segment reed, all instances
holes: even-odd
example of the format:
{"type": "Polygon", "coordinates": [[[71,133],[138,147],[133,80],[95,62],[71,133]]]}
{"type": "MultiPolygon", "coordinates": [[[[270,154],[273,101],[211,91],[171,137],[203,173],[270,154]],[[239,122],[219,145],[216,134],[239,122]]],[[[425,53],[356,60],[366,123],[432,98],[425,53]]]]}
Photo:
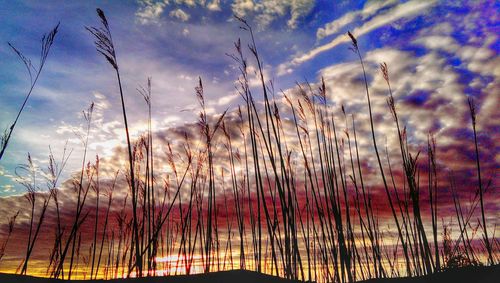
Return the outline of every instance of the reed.
{"type": "Polygon", "coordinates": [[[5,239],[0,247],[0,262],[1,260],[5,254],[5,251],[12,234],[17,216],[19,215],[19,211],[9,218],[7,235],[6,239],[5,239]]]}
{"type": "MultiPolygon", "coordinates": [[[[73,265],[76,242],[78,231],[85,218],[87,217],[88,213],[82,216],[83,209],[93,177],[93,173],[90,169],[90,163],[86,164],[87,151],[94,107],[94,103],[91,103],[88,109],[82,112],[86,123],[86,129],[85,136],[79,136],[84,147],[81,169],[78,179],[73,179],[73,186],[77,194],[77,199],[75,217],[70,233],[64,247],[59,243],[59,261],[52,273],[54,278],[64,277],[64,263],[70,247],[71,245],[70,261],[70,265],[68,273],[68,279],[70,279],[73,265]],[[84,177],[87,177],[87,186],[83,185],[84,177]]],[[[59,233],[57,238],[62,237],[62,233],[59,233]]],[[[57,201],[56,203],[56,209],[58,206],[57,201]]],[[[56,241],[62,241],[61,238],[56,241]]]]}
{"type": "MultiPolygon", "coordinates": [[[[409,141],[407,130],[398,114],[398,105],[393,92],[387,64],[380,64],[381,75],[387,86],[387,108],[395,124],[387,125],[377,122],[372,104],[372,94],[362,53],[354,35],[348,33],[363,76],[369,125],[367,132],[360,131],[360,118],[337,102],[323,78],[319,84],[299,83],[290,91],[277,91],[273,81],[265,76],[263,61],[253,29],[244,19],[235,17],[249,43],[246,48],[241,39],[234,43],[234,54],[229,55],[239,70],[236,88],[243,104],[233,111],[226,110],[219,115],[211,115],[203,81],[200,77],[194,90],[199,106],[198,122],[183,129],[179,138],[162,143],[153,126],[153,93],[151,77],[138,91],[146,103],[143,113],[147,121],[140,138],[131,141],[124,92],[109,24],[102,10],[97,9],[101,27],[86,27],[94,38],[97,50],[115,70],[127,144],[127,167],[107,177],[99,156],[89,163],[87,152],[92,141],[93,103],[84,112],[86,127],[81,137],[83,149],[81,169],[74,176],[73,184],[76,206],[71,224],[63,223],[57,181],[69,157],[65,149],[59,164],[51,154],[48,171],[50,178],[48,193],[39,192],[36,167],[29,156],[27,165],[18,169],[25,185],[30,206],[28,238],[21,273],[25,275],[51,198],[54,202],[54,242],[47,271],[53,278],[72,279],[79,277],[92,279],[187,274],[218,271],[238,268],[273,274],[290,279],[324,282],[352,282],[377,278],[426,275],[451,267],[480,264],[481,254],[487,254],[489,265],[498,262],[498,240],[489,234],[484,194],[492,184],[483,180],[476,129],[475,102],[469,100],[474,140],[478,188],[467,204],[450,172],[448,185],[455,214],[446,224],[442,205],[446,189],[436,138],[429,133],[425,161],[409,141]],[[393,127],[398,148],[381,147],[379,134],[382,127],[393,127]],[[128,191],[124,199],[116,198],[116,191],[124,183],[128,191]],[[363,152],[363,137],[368,139],[370,150],[363,152]],[[478,225],[474,221],[478,207],[482,212],[478,225]],[[481,244],[476,243],[481,230],[483,235],[481,244]],[[386,204],[375,198],[381,194],[386,204]],[[258,85],[250,83],[255,75],[258,85]],[[451,226],[460,233],[452,235],[451,226]],[[390,211],[389,220],[382,212],[390,211]],[[443,224],[441,230],[438,222],[441,217],[443,224]],[[370,165],[370,156],[377,160],[370,165]],[[428,195],[428,202],[421,199],[428,195]]],[[[1,260],[14,227],[14,215],[0,253],[1,260]]]]}
{"type": "Polygon", "coordinates": [[[10,43],[7,43],[16,54],[23,63],[27,70],[28,74],[30,78],[30,82],[29,89],[18,111],[14,120],[10,126],[4,131],[0,138],[0,160],[1,160],[6,150],[13,132],[28,101],[42,72],[44,66],[49,55],[52,44],[53,44],[59,28],[59,22],[49,33],[42,36],[41,43],[41,48],[39,62],[38,66],[36,68],[32,63],[32,61],[28,58],[20,51],[10,43]]]}
{"type": "Polygon", "coordinates": [[[134,164],[127,117],[123,91],[116,54],[108,22],[104,13],[101,9],[97,8],[97,14],[100,19],[102,27],[98,28],[94,27],[85,27],[95,38],[95,44],[98,52],[105,57],[105,58],[115,71],[120,94],[121,103],[126,137],[127,141],[128,157],[129,163],[130,183],[132,198],[133,224],[133,228],[135,248],[135,260],[137,269],[136,272],[140,278],[142,275],[142,260],[141,251],[139,247],[139,231],[137,211],[137,194],[134,169],[134,164]]]}
{"type": "Polygon", "coordinates": [[[476,128],[476,122],[477,116],[476,118],[475,104],[473,99],[469,97],[468,102],[471,118],[474,137],[474,141],[476,162],[476,166],[478,178],[478,186],[481,214],[482,225],[484,236],[484,241],[485,245],[488,255],[488,260],[491,265],[494,263],[490,241],[488,235],[485,214],[484,208],[483,193],[483,188],[481,176],[481,171],[478,144],[476,128]]]}
{"type": "Polygon", "coordinates": [[[41,196],[43,201],[41,207],[38,220],[35,219],[35,210],[37,203],[39,187],[38,182],[38,170],[32,159],[30,154],[28,152],[27,163],[16,168],[16,175],[20,184],[26,188],[27,192],[25,196],[30,206],[29,223],[29,232],[27,242],[26,254],[22,263],[20,274],[27,275],[28,264],[41,228],[45,218],[45,214],[52,195],[51,191],[47,196],[42,194],[41,196]]]}

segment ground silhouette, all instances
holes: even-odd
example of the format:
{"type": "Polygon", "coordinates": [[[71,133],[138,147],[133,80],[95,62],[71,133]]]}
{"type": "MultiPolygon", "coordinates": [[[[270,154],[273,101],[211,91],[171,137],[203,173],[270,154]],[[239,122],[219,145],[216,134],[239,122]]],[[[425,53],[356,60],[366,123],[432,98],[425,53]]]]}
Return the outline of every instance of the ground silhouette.
{"type": "MultiPolygon", "coordinates": [[[[196,283],[251,283],[255,282],[266,283],[290,283],[302,281],[289,280],[273,276],[252,271],[242,270],[233,270],[231,271],[224,271],[205,274],[185,275],[162,277],[132,278],[126,279],[96,280],[71,280],[71,282],[82,283],[100,282],[113,283],[185,283],[189,282],[196,283]]],[[[468,267],[448,270],[421,277],[403,278],[372,279],[364,281],[358,281],[364,283],[444,283],[448,282],[459,283],[467,283],[471,282],[478,283],[496,283],[500,282],[500,265],[485,267],[468,267]]],[[[45,283],[70,282],[66,280],[43,278],[10,274],[0,273],[0,282],[11,283],[45,283]]]]}

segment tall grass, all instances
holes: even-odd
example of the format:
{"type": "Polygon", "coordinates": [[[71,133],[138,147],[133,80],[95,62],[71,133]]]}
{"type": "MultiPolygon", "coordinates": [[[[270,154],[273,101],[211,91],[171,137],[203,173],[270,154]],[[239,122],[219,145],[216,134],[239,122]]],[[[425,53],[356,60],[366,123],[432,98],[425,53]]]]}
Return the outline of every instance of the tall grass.
{"type": "MultiPolygon", "coordinates": [[[[48,191],[47,193],[40,193],[39,174],[40,174],[39,170],[33,161],[30,154],[28,154],[27,163],[19,166],[16,170],[17,180],[20,184],[26,188],[27,192],[25,196],[30,206],[29,221],[29,229],[27,243],[26,253],[20,267],[20,274],[27,274],[29,260],[32,254],[46,216],[47,209],[49,205],[51,198],[56,198],[58,181],[69,157],[66,153],[66,149],[64,149],[60,164],[59,162],[57,164],[51,150],[48,160],[49,160],[47,171],[45,173],[48,191]],[[35,211],[37,207],[37,200],[40,196],[43,200],[38,212],[38,220],[35,219],[35,211]]],[[[13,228],[14,222],[18,214],[16,214],[9,222],[9,238],[13,228]]],[[[7,242],[6,242],[2,248],[2,254],[3,256],[7,242]]]]}
{"type": "Polygon", "coordinates": [[[123,91],[115,49],[112,38],[108,22],[104,13],[101,9],[97,9],[97,14],[101,21],[102,27],[98,28],[94,27],[89,27],[85,28],[95,37],[95,44],[98,52],[103,55],[115,71],[119,89],[126,137],[129,163],[129,172],[131,192],[132,195],[133,227],[135,250],[137,273],[140,277],[142,274],[142,258],[141,251],[139,248],[139,229],[137,211],[137,194],[134,169],[134,164],[132,150],[132,143],[131,145],[129,130],[123,91]]]}
{"type": "Polygon", "coordinates": [[[28,101],[33,91],[42,71],[49,54],[51,48],[57,34],[59,26],[59,22],[48,34],[44,34],[41,40],[41,48],[39,61],[38,66],[33,65],[32,61],[28,58],[12,44],[8,43],[11,48],[16,54],[23,63],[27,70],[28,74],[30,78],[30,82],[29,89],[18,111],[14,120],[10,126],[6,129],[0,138],[0,160],[1,160],[6,150],[13,132],[28,101]]]}
{"type": "Polygon", "coordinates": [[[487,230],[484,206],[483,188],[481,176],[480,158],[479,153],[477,136],[476,127],[476,116],[475,105],[473,99],[469,97],[468,102],[471,117],[473,133],[474,137],[474,143],[478,180],[478,186],[481,214],[482,226],[484,234],[484,241],[485,245],[488,255],[488,261],[490,265],[494,263],[490,241],[487,230]]]}
{"type": "Polygon", "coordinates": [[[19,211],[17,211],[14,215],[9,218],[7,235],[6,239],[5,239],[0,247],[0,262],[1,260],[5,254],[5,251],[12,234],[17,216],[19,215],[19,211]]]}
{"type": "MultiPolygon", "coordinates": [[[[481,175],[474,103],[469,101],[474,137],[478,189],[469,206],[458,190],[454,176],[449,175],[449,188],[454,210],[453,223],[443,223],[449,215],[441,214],[442,202],[447,188],[442,188],[443,180],[436,139],[430,134],[427,143],[427,161],[421,161],[408,140],[409,133],[399,117],[397,101],[393,93],[387,63],[380,64],[381,75],[387,84],[387,109],[392,117],[398,148],[385,147],[385,156],[379,143],[380,127],[388,126],[377,121],[372,106],[373,95],[369,87],[365,63],[356,37],[348,32],[362,75],[365,93],[352,93],[357,96],[366,96],[366,109],[357,116],[338,104],[323,78],[319,84],[299,83],[292,91],[276,93],[273,82],[266,77],[253,29],[244,19],[236,18],[249,42],[247,49],[240,39],[234,43],[234,54],[230,54],[239,71],[236,89],[244,103],[234,111],[225,111],[220,115],[210,115],[204,86],[201,77],[193,90],[200,107],[197,124],[186,127],[178,139],[158,143],[153,126],[152,80],[137,90],[145,102],[146,125],[143,134],[134,142],[130,137],[125,96],[109,24],[102,10],[97,9],[101,27],[88,27],[98,51],[115,70],[127,143],[127,168],[110,176],[103,175],[102,160],[98,157],[91,164],[87,156],[91,135],[93,104],[84,112],[86,128],[82,136],[83,152],[81,168],[73,181],[76,205],[71,224],[63,223],[57,181],[64,166],[56,166],[52,158],[50,192],[39,207],[34,165],[31,159],[23,169],[31,179],[23,179],[30,205],[28,241],[21,271],[24,275],[51,198],[54,202],[56,225],[47,274],[55,278],[69,279],[78,277],[101,278],[134,277],[199,273],[239,268],[268,273],[291,279],[327,282],[354,282],[361,279],[424,275],[457,266],[481,264],[483,249],[490,265],[498,262],[498,240],[488,234],[484,192],[492,183],[484,184],[481,175]],[[366,114],[369,124],[367,137],[359,130],[361,114],[366,114]],[[118,186],[126,186],[126,196],[115,197],[118,186]],[[474,227],[477,206],[481,211],[481,223],[474,227]],[[475,238],[480,228],[483,232],[482,245],[478,245],[475,238]],[[369,141],[370,150],[363,152],[363,137],[369,141]],[[458,237],[452,238],[451,227],[458,227],[458,237]],[[376,196],[383,196],[384,206],[377,200],[376,196]],[[39,208],[41,217],[37,220],[35,210],[39,208]],[[258,86],[249,82],[256,77],[258,86]],[[428,196],[428,203],[422,201],[422,196],[428,196]],[[370,165],[370,156],[377,160],[370,165]]],[[[14,228],[12,220],[2,253],[14,228]]],[[[60,164],[65,164],[68,157],[64,155],[60,164]]]]}

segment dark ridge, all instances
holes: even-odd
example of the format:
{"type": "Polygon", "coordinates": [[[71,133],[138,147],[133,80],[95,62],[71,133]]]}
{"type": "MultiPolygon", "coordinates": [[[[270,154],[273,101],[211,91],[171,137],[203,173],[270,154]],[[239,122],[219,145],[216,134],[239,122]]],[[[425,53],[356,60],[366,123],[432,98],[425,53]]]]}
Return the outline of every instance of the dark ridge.
{"type": "Polygon", "coordinates": [[[247,270],[233,270],[229,271],[213,272],[212,273],[188,275],[164,276],[121,279],[99,280],[67,280],[43,278],[24,275],[8,274],[0,273],[0,283],[48,283],[65,282],[86,283],[95,282],[118,283],[185,283],[189,282],[198,283],[252,283],[256,282],[269,283],[297,283],[303,281],[299,281],[284,279],[279,277],[247,270]]]}
{"type": "MultiPolygon", "coordinates": [[[[43,278],[24,275],[10,274],[0,273],[0,282],[4,283],[48,283],[65,282],[86,283],[95,282],[118,283],[182,283],[186,282],[201,283],[252,283],[256,282],[263,283],[286,283],[303,282],[301,281],[291,280],[252,271],[242,270],[232,270],[202,274],[136,278],[101,280],[67,280],[43,278]]],[[[495,266],[467,267],[448,270],[424,276],[407,278],[395,278],[373,279],[357,282],[364,283],[445,283],[449,282],[458,283],[496,283],[500,282],[500,265],[493,265],[495,266]]]]}
{"type": "Polygon", "coordinates": [[[449,283],[496,283],[500,282],[500,265],[495,265],[493,266],[473,266],[451,269],[424,276],[417,277],[374,279],[364,281],[360,281],[360,283],[449,283]]]}

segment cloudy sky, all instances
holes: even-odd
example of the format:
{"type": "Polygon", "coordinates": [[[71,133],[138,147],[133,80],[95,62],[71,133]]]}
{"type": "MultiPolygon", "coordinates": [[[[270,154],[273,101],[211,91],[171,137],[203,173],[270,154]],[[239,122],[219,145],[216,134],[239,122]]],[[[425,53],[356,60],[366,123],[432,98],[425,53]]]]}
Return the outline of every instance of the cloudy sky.
{"type": "MultiPolygon", "coordinates": [[[[359,75],[346,33],[349,29],[357,38],[368,63],[368,69],[376,73],[370,78],[375,87],[380,80],[376,75],[377,63],[384,61],[388,63],[393,75],[396,98],[406,102],[409,110],[416,110],[413,118],[415,130],[423,138],[428,131],[442,132],[453,129],[465,119],[466,96],[475,96],[491,129],[498,129],[498,108],[499,48],[498,2],[486,1],[352,1],[295,0],[291,1],[211,0],[138,1],[2,1],[0,36],[0,127],[7,128],[13,120],[29,86],[29,78],[23,66],[7,44],[12,43],[34,62],[38,61],[39,39],[60,21],[60,29],[40,79],[14,133],[5,156],[0,163],[0,196],[18,194],[23,191],[13,180],[16,166],[24,162],[28,152],[43,166],[51,146],[56,155],[60,154],[66,141],[73,152],[68,165],[68,172],[79,167],[81,143],[76,132],[81,131],[84,122],[81,112],[94,100],[96,107],[90,150],[103,156],[111,156],[115,146],[124,144],[116,85],[109,66],[95,51],[93,40],[84,27],[98,24],[94,8],[101,7],[109,19],[124,80],[126,99],[134,136],[138,135],[146,118],[145,103],[135,90],[152,76],[154,97],[153,118],[154,131],[160,131],[194,121],[197,104],[194,89],[198,77],[203,78],[210,113],[215,114],[227,109],[233,109],[241,102],[234,88],[238,73],[234,63],[226,54],[234,53],[233,42],[241,37],[244,43],[248,42],[248,34],[241,30],[231,15],[245,17],[256,31],[256,40],[264,65],[266,80],[273,80],[276,89],[286,90],[294,87],[295,82],[309,81],[314,83],[324,76],[335,100],[356,112],[356,105],[363,102],[362,93],[353,94],[349,89],[359,75]],[[425,113],[446,113],[433,120],[425,113]]],[[[491,159],[500,162],[497,143],[491,159]]]]}

